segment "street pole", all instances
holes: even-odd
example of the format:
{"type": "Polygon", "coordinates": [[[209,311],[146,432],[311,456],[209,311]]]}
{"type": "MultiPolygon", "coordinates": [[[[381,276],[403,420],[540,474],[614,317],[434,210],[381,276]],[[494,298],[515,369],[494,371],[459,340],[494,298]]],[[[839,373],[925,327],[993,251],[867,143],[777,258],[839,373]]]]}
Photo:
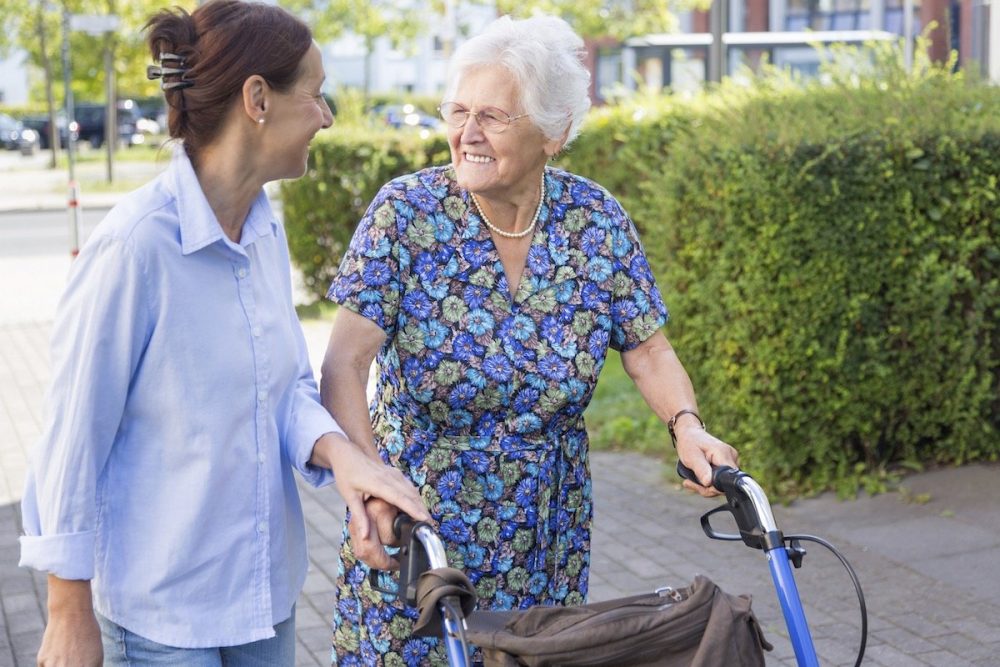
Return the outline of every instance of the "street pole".
{"type": "Polygon", "coordinates": [[[914,27],[913,16],[914,4],[913,0],[903,0],[903,28],[904,50],[904,62],[906,73],[912,72],[913,60],[913,36],[914,27]]]}
{"type": "Polygon", "coordinates": [[[115,91],[115,75],[112,60],[111,49],[109,44],[110,34],[105,34],[104,59],[106,91],[105,93],[107,102],[105,118],[106,174],[107,183],[113,182],[114,170],[114,154],[118,143],[116,98],[115,91]]]}
{"type": "Polygon", "coordinates": [[[719,83],[727,72],[727,50],[723,42],[723,36],[728,27],[728,0],[713,0],[709,15],[709,21],[712,40],[708,53],[708,82],[719,83]]]}
{"type": "Polygon", "coordinates": [[[79,253],[79,247],[81,235],[81,218],[79,206],[79,188],[75,174],[75,148],[72,135],[72,130],[74,123],[74,105],[71,84],[71,64],[69,48],[70,16],[68,8],[64,0],[62,11],[62,62],[64,73],[64,81],[67,133],[68,174],[69,178],[68,189],[68,202],[70,225],[71,245],[70,254],[75,258],[79,253]]]}
{"type": "MultiPolygon", "coordinates": [[[[107,151],[107,182],[112,183],[114,174],[114,154],[118,144],[117,99],[117,89],[116,76],[113,64],[113,45],[115,38],[114,30],[110,29],[103,32],[106,93],[107,106],[106,113],[106,125],[105,132],[107,151]]],[[[109,18],[117,16],[115,0],[108,0],[109,18]]]]}
{"type": "Polygon", "coordinates": [[[59,149],[60,137],[54,99],[52,75],[52,64],[48,54],[47,39],[47,32],[45,28],[45,12],[53,9],[47,0],[38,0],[36,31],[38,35],[40,44],[40,51],[44,75],[47,110],[49,119],[48,130],[48,140],[50,148],[50,168],[54,170],[57,168],[57,158],[59,149]]]}

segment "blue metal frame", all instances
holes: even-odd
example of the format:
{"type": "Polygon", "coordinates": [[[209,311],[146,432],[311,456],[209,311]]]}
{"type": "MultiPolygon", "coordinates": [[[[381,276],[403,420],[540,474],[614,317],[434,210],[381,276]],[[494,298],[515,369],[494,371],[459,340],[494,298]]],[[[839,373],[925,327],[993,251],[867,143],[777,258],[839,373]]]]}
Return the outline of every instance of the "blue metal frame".
{"type": "Polygon", "coordinates": [[[444,631],[444,642],[446,646],[450,667],[468,667],[467,655],[456,626],[456,620],[450,617],[442,606],[438,610],[442,614],[444,631]]]}
{"type": "MultiPolygon", "coordinates": [[[[779,536],[778,540],[760,548],[764,551],[781,608],[799,667],[820,667],[806,617],[788,558],[788,552],[783,541],[779,536]]],[[[771,510],[771,506],[764,491],[755,480],[744,472],[732,471],[735,477],[733,485],[743,498],[749,501],[756,519],[756,523],[763,535],[774,537],[781,535],[771,510]]],[[[731,490],[718,489],[725,492],[728,499],[731,490]]],[[[751,541],[753,546],[757,542],[751,541]]]]}
{"type": "MultiPolygon", "coordinates": [[[[818,658],[793,574],[788,552],[781,533],[777,528],[768,499],[762,488],[749,476],[735,469],[716,469],[712,484],[727,495],[731,505],[717,510],[741,508],[739,512],[734,512],[738,523],[749,522],[754,525],[741,525],[741,535],[723,535],[713,532],[707,520],[711,512],[702,518],[702,524],[710,538],[729,540],[743,540],[747,545],[765,552],[773,582],[799,667],[819,667],[818,658]]],[[[451,667],[468,667],[470,660],[464,640],[464,619],[460,614],[456,615],[442,603],[439,608],[443,623],[443,637],[451,667]]],[[[443,544],[430,527],[423,523],[417,526],[413,535],[425,546],[432,567],[448,567],[443,544]]],[[[686,479],[694,479],[693,473],[679,464],[678,471],[686,479]]]]}
{"type": "MultiPolygon", "coordinates": [[[[470,664],[466,646],[463,641],[464,633],[460,624],[464,624],[464,617],[454,615],[443,602],[439,604],[438,611],[442,619],[443,637],[449,660],[450,667],[466,667],[470,664]]],[[[448,564],[445,549],[442,541],[428,524],[418,524],[412,534],[421,544],[426,552],[430,568],[447,568],[448,564]]]]}
{"type": "Polygon", "coordinates": [[[811,635],[785,547],[781,546],[766,552],[773,581],[799,667],[818,667],[818,660],[811,635]]]}

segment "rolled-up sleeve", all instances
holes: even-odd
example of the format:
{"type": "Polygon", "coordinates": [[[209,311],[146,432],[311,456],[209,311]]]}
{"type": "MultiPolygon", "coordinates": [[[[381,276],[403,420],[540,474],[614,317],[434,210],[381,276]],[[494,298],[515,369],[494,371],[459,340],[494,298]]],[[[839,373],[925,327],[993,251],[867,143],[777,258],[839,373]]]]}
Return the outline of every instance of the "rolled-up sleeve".
{"type": "Polygon", "coordinates": [[[142,264],[125,240],[102,237],[92,239],[75,262],[54,323],[51,353],[53,380],[47,401],[49,411],[42,438],[35,448],[22,502],[23,528],[20,565],[48,572],[65,579],[90,579],[94,576],[95,543],[100,504],[98,482],[118,432],[131,379],[141,357],[149,333],[150,323],[146,275],[142,264]]]}

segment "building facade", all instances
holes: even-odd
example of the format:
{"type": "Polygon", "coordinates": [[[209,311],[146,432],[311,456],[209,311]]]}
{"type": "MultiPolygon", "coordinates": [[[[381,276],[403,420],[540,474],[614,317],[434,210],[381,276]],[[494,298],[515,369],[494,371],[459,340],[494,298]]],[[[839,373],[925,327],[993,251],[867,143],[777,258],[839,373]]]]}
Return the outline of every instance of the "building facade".
{"type": "Polygon", "coordinates": [[[28,68],[25,62],[25,58],[23,53],[15,53],[7,59],[0,59],[0,104],[5,105],[18,106],[27,104],[29,96],[28,68]]]}
{"type": "Polygon", "coordinates": [[[1000,0],[718,0],[713,12],[688,12],[681,17],[681,33],[670,35],[648,35],[627,40],[624,44],[593,43],[590,50],[595,80],[593,94],[597,100],[613,97],[617,88],[633,89],[639,84],[654,88],[665,86],[680,90],[698,88],[710,79],[709,63],[716,34],[721,33],[722,74],[735,74],[743,65],[754,69],[766,55],[771,63],[810,75],[819,68],[819,55],[809,42],[858,43],[870,40],[894,40],[908,35],[910,48],[914,48],[912,39],[928,27],[929,57],[944,62],[954,50],[959,67],[975,70],[994,83],[1000,83],[1000,0]]]}

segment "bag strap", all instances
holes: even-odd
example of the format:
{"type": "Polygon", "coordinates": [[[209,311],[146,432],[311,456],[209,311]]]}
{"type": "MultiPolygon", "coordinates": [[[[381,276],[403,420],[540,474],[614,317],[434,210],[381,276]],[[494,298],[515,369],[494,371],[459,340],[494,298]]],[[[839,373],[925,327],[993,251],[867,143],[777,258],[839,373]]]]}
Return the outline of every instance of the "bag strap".
{"type": "Polygon", "coordinates": [[[463,572],[454,568],[438,568],[423,572],[418,579],[416,590],[416,605],[420,614],[414,625],[413,634],[417,636],[440,636],[442,631],[441,618],[437,604],[446,596],[456,596],[465,615],[470,614],[475,609],[477,598],[476,590],[471,582],[463,572]]]}

